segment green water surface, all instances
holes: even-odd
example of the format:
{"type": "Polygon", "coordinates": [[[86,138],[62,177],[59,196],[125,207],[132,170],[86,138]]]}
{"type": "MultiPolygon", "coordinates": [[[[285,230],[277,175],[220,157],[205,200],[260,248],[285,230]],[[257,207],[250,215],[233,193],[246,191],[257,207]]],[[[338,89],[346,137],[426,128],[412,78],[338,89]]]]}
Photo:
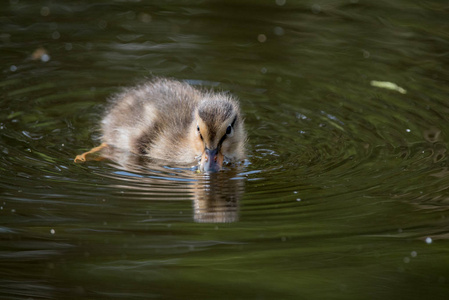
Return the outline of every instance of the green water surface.
{"type": "Polygon", "coordinates": [[[449,12],[446,1],[382,1],[346,0],[297,1],[49,1],[11,0],[0,6],[0,299],[449,299],[449,176],[447,150],[449,135],[449,12]],[[240,168],[227,170],[215,176],[198,175],[193,169],[133,163],[125,166],[109,161],[74,164],[74,156],[98,144],[98,127],[109,95],[152,76],[168,76],[210,89],[229,91],[240,99],[249,137],[247,162],[240,168]]]}

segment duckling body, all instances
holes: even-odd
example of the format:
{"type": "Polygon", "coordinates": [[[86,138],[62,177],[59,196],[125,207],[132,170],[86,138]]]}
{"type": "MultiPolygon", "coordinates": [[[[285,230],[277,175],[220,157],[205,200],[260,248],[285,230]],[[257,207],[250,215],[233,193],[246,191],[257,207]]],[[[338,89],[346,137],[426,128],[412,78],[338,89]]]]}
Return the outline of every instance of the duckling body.
{"type": "Polygon", "coordinates": [[[244,149],[246,134],[238,103],[232,96],[222,93],[213,93],[196,89],[186,83],[168,79],[159,78],[133,88],[128,89],[113,97],[110,105],[101,123],[102,141],[104,145],[156,159],[179,164],[188,164],[200,162],[200,170],[208,172],[220,170],[224,161],[229,162],[243,160],[245,156],[244,149]]]}

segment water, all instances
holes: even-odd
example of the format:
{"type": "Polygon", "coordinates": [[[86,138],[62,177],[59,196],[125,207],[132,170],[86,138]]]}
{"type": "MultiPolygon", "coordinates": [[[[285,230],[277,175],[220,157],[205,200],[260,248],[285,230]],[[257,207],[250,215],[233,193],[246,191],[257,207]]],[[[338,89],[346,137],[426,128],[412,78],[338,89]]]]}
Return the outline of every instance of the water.
{"type": "Polygon", "coordinates": [[[449,50],[447,5],[436,1],[419,2],[401,1],[233,1],[222,2],[184,1],[157,2],[93,1],[55,2],[11,0],[1,7],[0,190],[0,299],[351,299],[447,299],[449,292],[448,158],[447,151],[449,108],[449,50]],[[98,144],[98,126],[108,95],[153,75],[174,77],[197,86],[229,91],[240,98],[249,135],[248,159],[245,165],[208,178],[189,169],[131,163],[124,166],[109,161],[73,164],[74,156],[98,144]]]}

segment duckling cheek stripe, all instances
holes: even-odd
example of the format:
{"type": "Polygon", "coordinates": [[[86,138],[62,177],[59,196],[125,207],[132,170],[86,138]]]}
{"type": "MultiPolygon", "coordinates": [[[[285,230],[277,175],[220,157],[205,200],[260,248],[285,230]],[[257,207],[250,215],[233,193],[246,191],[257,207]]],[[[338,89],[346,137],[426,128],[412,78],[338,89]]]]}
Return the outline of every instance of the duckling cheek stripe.
{"type": "Polygon", "coordinates": [[[220,140],[218,144],[217,148],[220,148],[224,140],[225,140],[227,135],[225,134],[220,140]]]}

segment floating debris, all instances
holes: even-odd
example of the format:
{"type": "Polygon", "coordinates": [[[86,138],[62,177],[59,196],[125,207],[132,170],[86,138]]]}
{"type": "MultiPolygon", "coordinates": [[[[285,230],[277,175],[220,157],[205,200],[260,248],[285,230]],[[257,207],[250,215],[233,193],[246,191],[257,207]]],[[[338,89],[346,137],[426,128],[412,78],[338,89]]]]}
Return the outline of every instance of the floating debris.
{"type": "Polygon", "coordinates": [[[371,86],[388,89],[397,91],[402,94],[406,94],[408,92],[403,88],[394,83],[385,81],[377,81],[373,80],[370,82],[371,86]]]}
{"type": "Polygon", "coordinates": [[[43,62],[47,62],[50,60],[50,56],[49,56],[47,51],[45,48],[41,47],[39,47],[32,53],[31,58],[33,60],[40,60],[43,62]]]}

